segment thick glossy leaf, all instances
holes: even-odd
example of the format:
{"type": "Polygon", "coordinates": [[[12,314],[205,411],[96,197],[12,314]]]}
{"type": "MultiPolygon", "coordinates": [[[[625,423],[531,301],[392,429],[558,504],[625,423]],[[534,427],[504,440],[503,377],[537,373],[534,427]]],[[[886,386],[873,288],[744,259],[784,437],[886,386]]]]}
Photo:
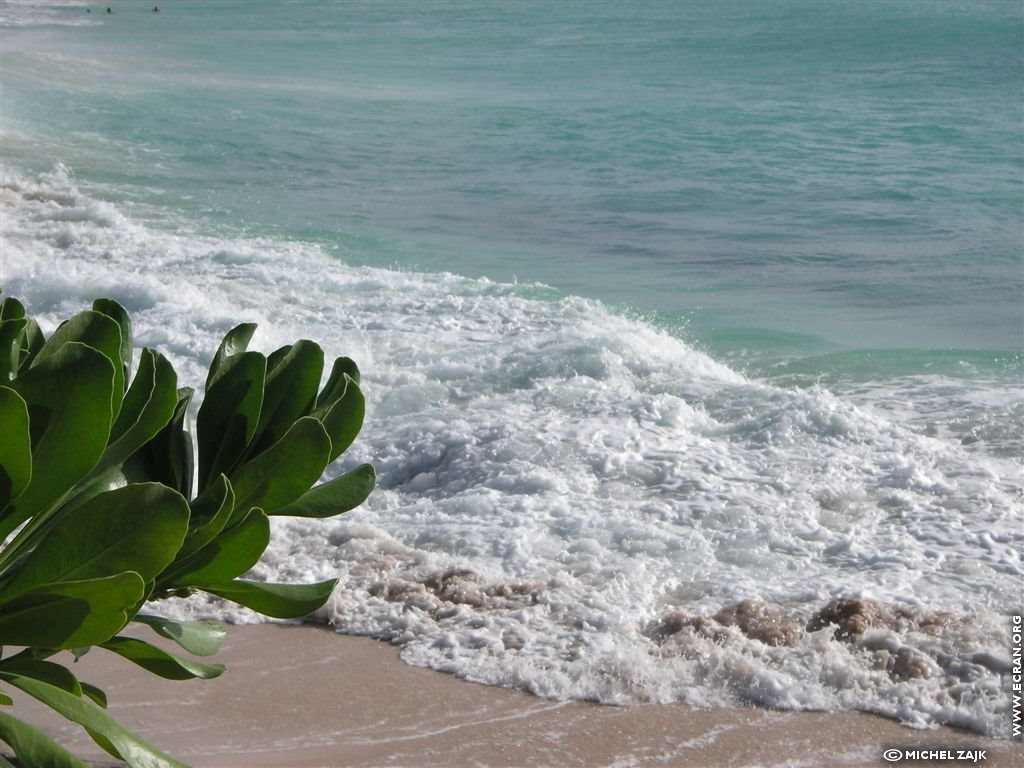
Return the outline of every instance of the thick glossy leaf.
{"type": "Polygon", "coordinates": [[[0,606],[0,645],[31,646],[54,649],[67,649],[96,644],[109,638],[122,628],[128,620],[127,610],[141,600],[145,589],[143,580],[137,573],[127,572],[106,578],[51,584],[20,596],[0,606]]]}
{"type": "Polygon", "coordinates": [[[163,356],[148,349],[144,349],[140,358],[139,370],[126,395],[119,415],[112,428],[108,446],[97,465],[90,474],[97,475],[121,463],[160,433],[170,422],[178,405],[177,376],[169,362],[163,356]]]}
{"type": "Polygon", "coordinates": [[[9,682],[53,709],[66,718],[83,726],[91,733],[98,734],[112,747],[115,754],[134,768],[188,768],[158,750],[158,749],[123,727],[104,712],[89,702],[48,684],[24,678],[17,678],[9,682]]]}
{"type": "Polygon", "coordinates": [[[108,705],[107,696],[103,690],[95,686],[85,682],[80,682],[83,694],[89,698],[101,707],[105,709],[108,705]]]}
{"type": "Polygon", "coordinates": [[[19,363],[19,368],[25,368],[31,365],[35,358],[42,349],[45,343],[45,338],[40,328],[34,319],[27,318],[27,322],[22,339],[21,346],[21,355],[19,363]]]}
{"type": "Polygon", "coordinates": [[[126,309],[117,302],[108,298],[103,298],[93,301],[92,310],[108,316],[118,324],[121,334],[120,355],[123,367],[125,380],[126,382],[132,368],[133,348],[133,336],[131,319],[126,309]]]}
{"type": "Polygon", "coordinates": [[[266,372],[266,358],[257,352],[246,352],[224,360],[218,375],[206,392],[197,416],[199,467],[199,493],[221,473],[229,476],[244,453],[257,428],[262,405],[266,372]]]}
{"type": "Polygon", "coordinates": [[[324,364],[324,355],[319,345],[307,340],[301,340],[291,346],[280,349],[268,358],[264,398],[258,427],[247,455],[254,456],[275,444],[283,437],[298,418],[308,415],[314,407],[324,364]]]}
{"type": "Polygon", "coordinates": [[[296,421],[280,441],[263,453],[244,464],[230,477],[235,493],[235,508],[242,510],[257,506],[270,511],[295,501],[318,480],[326,467],[331,449],[331,441],[322,424],[312,417],[303,417],[296,421]]]}
{"type": "Polygon", "coordinates": [[[52,516],[43,529],[37,532],[30,546],[34,546],[36,540],[58,521],[52,518],[58,518],[70,513],[74,509],[102,493],[122,488],[133,482],[149,482],[145,476],[129,477],[125,474],[123,466],[110,468],[96,477],[90,475],[73,488],[72,492],[63,499],[59,512],[52,516]]]}
{"type": "Polygon", "coordinates": [[[49,583],[99,578],[133,570],[145,580],[153,578],[173,561],[183,541],[188,525],[189,509],[186,501],[176,491],[156,483],[130,485],[98,495],[64,515],[39,543],[0,592],[0,600],[9,600],[20,594],[49,583]]]}
{"type": "Polygon", "coordinates": [[[211,542],[193,555],[170,566],[158,579],[158,589],[186,587],[201,583],[218,583],[231,580],[250,569],[259,559],[269,543],[270,531],[268,517],[260,510],[253,508],[241,522],[224,531],[211,542]]]}
{"type": "Polygon", "coordinates": [[[190,529],[176,559],[181,561],[197,552],[209,543],[226,527],[239,521],[248,510],[235,517],[234,491],[226,476],[220,475],[216,481],[208,487],[204,494],[191,503],[190,529]]]}
{"type": "Polygon", "coordinates": [[[138,613],[151,598],[155,589],[156,577],[144,580],[144,588],[143,597],[132,606],[130,608],[128,612],[129,621],[138,613]]]}
{"type": "MultiPolygon", "coordinates": [[[[0,712],[0,739],[11,747],[22,766],[38,766],[48,768],[89,768],[88,764],[80,760],[48,737],[29,725],[7,714],[0,712]]],[[[1,757],[0,765],[12,765],[1,757]]]]}
{"type": "MultiPolygon", "coordinates": [[[[48,594],[30,593],[19,600],[3,605],[0,617],[0,642],[6,645],[50,647],[59,647],[65,644],[84,623],[91,609],[87,600],[73,596],[48,594]]],[[[118,631],[119,627],[113,622],[110,627],[110,634],[118,631]]],[[[139,580],[139,592],[141,595],[141,580],[139,580]]]]}
{"type": "Polygon", "coordinates": [[[328,379],[317,399],[316,407],[320,408],[330,405],[342,395],[346,386],[345,379],[346,375],[358,383],[360,379],[359,370],[354,361],[347,357],[340,357],[335,359],[328,379]]]}
{"type": "Polygon", "coordinates": [[[125,464],[126,474],[133,478],[143,477],[148,480],[162,483],[178,491],[186,498],[191,498],[194,469],[194,458],[192,438],[186,427],[186,416],[194,391],[190,388],[182,388],[177,391],[178,401],[170,422],[150,441],[125,464]]]}
{"type": "Polygon", "coordinates": [[[20,352],[24,331],[28,322],[24,306],[16,299],[10,297],[0,300],[0,384],[6,383],[17,371],[20,361],[20,352]]]}
{"type": "Polygon", "coordinates": [[[32,471],[31,440],[30,436],[28,406],[22,398],[12,389],[0,385],[0,457],[0,511],[20,495],[30,482],[32,471]]]}
{"type": "Polygon", "coordinates": [[[26,312],[22,303],[18,300],[12,297],[5,297],[0,302],[0,320],[18,319],[22,319],[26,317],[26,312]]]}
{"type": "Polygon", "coordinates": [[[21,341],[27,322],[23,317],[18,319],[6,319],[0,320],[0,384],[5,383],[17,372],[20,360],[21,341]]]}
{"type": "Polygon", "coordinates": [[[315,518],[329,518],[351,510],[363,503],[375,486],[375,471],[371,465],[365,464],[346,474],[313,488],[293,503],[275,510],[271,514],[277,516],[289,516],[315,518]]]}
{"type": "Polygon", "coordinates": [[[192,436],[187,428],[186,417],[194,392],[192,388],[185,387],[178,390],[179,401],[171,422],[150,444],[154,450],[162,450],[168,465],[172,471],[171,479],[175,483],[171,485],[187,499],[191,498],[195,472],[195,456],[192,436]]]}
{"type": "Polygon", "coordinates": [[[67,691],[77,696],[82,696],[82,687],[76,676],[63,665],[39,659],[13,657],[0,664],[0,671],[23,676],[43,681],[67,691]]]}
{"type": "Polygon", "coordinates": [[[121,358],[121,330],[117,322],[106,315],[93,311],[85,311],[79,313],[64,323],[51,335],[33,361],[32,366],[37,366],[57,353],[65,343],[80,342],[101,352],[110,360],[114,373],[113,391],[111,397],[111,409],[112,417],[116,417],[119,411],[125,384],[125,373],[121,358]]]}
{"type": "Polygon", "coordinates": [[[27,403],[30,419],[33,459],[33,473],[30,483],[21,495],[0,512],[0,541],[26,519],[55,503],[96,464],[106,445],[111,422],[110,400],[113,383],[113,367],[109,359],[101,353],[80,343],[69,342],[58,351],[19,375],[10,385],[27,403]]]}
{"type": "Polygon", "coordinates": [[[175,642],[190,653],[199,656],[212,656],[220,650],[226,635],[226,630],[222,624],[215,621],[179,622],[154,616],[139,614],[133,620],[147,625],[160,635],[175,642]]]}
{"type": "Polygon", "coordinates": [[[232,485],[225,475],[220,474],[207,488],[202,494],[190,502],[191,513],[190,522],[190,528],[197,529],[207,525],[223,514],[224,506],[234,506],[234,494],[232,485]]]}
{"type": "Polygon", "coordinates": [[[226,667],[221,664],[206,664],[192,661],[170,653],[143,641],[133,638],[117,636],[99,645],[101,647],[111,651],[164,679],[181,680],[197,678],[210,679],[217,677],[225,671],[226,667]]]}
{"type": "Polygon", "coordinates": [[[301,618],[316,610],[323,605],[330,596],[337,583],[337,579],[313,584],[301,585],[268,583],[237,580],[224,584],[197,585],[199,589],[245,606],[271,617],[284,619],[301,618]]]}
{"type": "MultiPolygon", "coordinates": [[[[147,404],[150,400],[156,384],[155,353],[148,348],[143,350],[137,371],[123,398],[121,410],[112,426],[109,440],[113,444],[126,433],[137,421],[144,411],[147,404]]],[[[175,405],[177,400],[175,396],[175,405]]]]}
{"type": "Polygon", "coordinates": [[[205,387],[207,391],[220,374],[226,360],[231,357],[245,352],[257,327],[256,323],[242,323],[235,327],[226,334],[221,343],[211,362],[205,387]]]}
{"type": "Polygon", "coordinates": [[[362,426],[365,413],[365,402],[358,384],[345,373],[344,378],[345,387],[341,394],[331,404],[316,408],[312,415],[322,421],[332,441],[332,448],[329,460],[333,462],[339,456],[351,445],[362,426]]]}

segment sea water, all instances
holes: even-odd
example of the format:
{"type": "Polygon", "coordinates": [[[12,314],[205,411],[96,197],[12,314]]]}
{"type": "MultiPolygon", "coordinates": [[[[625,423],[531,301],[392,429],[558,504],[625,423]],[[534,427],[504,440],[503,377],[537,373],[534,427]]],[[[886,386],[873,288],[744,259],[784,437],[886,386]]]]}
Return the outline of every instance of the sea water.
{"type": "MultiPolygon", "coordinates": [[[[359,362],[369,409],[362,434],[331,475],[366,460],[376,465],[380,485],[365,505],[334,522],[274,520],[274,541],[254,576],[274,580],[342,579],[319,620],[401,644],[406,661],[558,698],[871,710],[919,727],[947,723],[1002,737],[1009,733],[1010,621],[1022,587],[1024,435],[1024,115],[1024,13],[1019,2],[389,2],[160,2],[2,2],[0,286],[21,299],[48,330],[98,296],[113,296],[133,312],[138,343],[165,351],[184,381],[198,386],[221,335],[240,320],[260,323],[254,345],[266,352],[304,336],[359,362]]],[[[174,615],[254,620],[250,613],[207,600],[164,605],[174,615]]]]}

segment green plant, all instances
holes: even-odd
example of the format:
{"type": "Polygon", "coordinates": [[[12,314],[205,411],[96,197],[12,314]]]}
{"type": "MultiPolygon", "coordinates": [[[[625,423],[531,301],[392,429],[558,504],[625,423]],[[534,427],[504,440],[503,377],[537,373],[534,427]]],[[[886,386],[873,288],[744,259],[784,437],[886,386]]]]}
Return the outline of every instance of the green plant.
{"type": "MultiPolygon", "coordinates": [[[[105,694],[50,658],[64,649],[78,657],[94,646],[116,653],[153,673],[169,679],[215,678],[225,667],[172,654],[143,641],[117,634],[131,621],[144,625],[198,657],[214,654],[225,634],[217,622],[179,623],[140,613],[146,602],[204,591],[276,618],[300,618],[322,606],[337,580],[304,585],[263,583],[239,578],[256,563],[270,542],[269,514],[326,518],[361,505],[374,486],[374,469],[368,464],[314,488],[324,469],[350,445],[362,425],[364,405],[355,364],[347,358],[336,359],[323,387],[324,355],[318,344],[303,340],[265,356],[247,349],[256,325],[240,324],[226,335],[212,361],[196,423],[196,452],[186,423],[193,390],[179,387],[173,366],[155,350],[143,349],[132,375],[134,351],[129,313],[115,301],[103,298],[59,326],[48,339],[16,299],[0,301],[0,684],[30,695],[83,727],[104,750],[133,766],[181,765],[107,716],[105,694]]],[[[4,711],[15,701],[0,688],[0,736],[24,765],[64,767],[85,765],[39,731],[4,711]]]]}

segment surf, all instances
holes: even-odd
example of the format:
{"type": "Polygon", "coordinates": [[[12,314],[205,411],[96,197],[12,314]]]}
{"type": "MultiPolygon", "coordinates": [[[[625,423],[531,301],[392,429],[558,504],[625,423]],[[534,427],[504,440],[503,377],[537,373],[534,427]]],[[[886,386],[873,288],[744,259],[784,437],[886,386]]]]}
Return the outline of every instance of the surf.
{"type": "MultiPolygon", "coordinates": [[[[479,681],[520,687],[542,695],[605,701],[749,702],[784,708],[863,708],[916,724],[947,723],[999,735],[1006,700],[999,686],[1009,613],[1022,572],[1013,467],[887,420],[823,389],[781,387],[744,375],[664,331],[595,302],[534,286],[439,274],[344,265],[313,244],[162,231],[133,220],[115,206],[81,192],[66,168],[41,177],[4,177],[4,290],[23,296],[42,322],[61,316],[98,290],[118,297],[134,313],[139,342],[166,350],[180,369],[202,371],[219,335],[241,316],[261,323],[256,345],[268,349],[297,334],[327,339],[332,353],[359,359],[369,404],[366,425],[349,461],[375,463],[380,487],[364,509],[333,525],[276,521],[275,546],[256,570],[258,577],[314,579],[342,573],[342,585],[319,619],[345,630],[401,642],[405,659],[479,681]],[[862,631],[842,638],[816,618],[842,600],[861,601],[862,631]]],[[[216,613],[245,622],[244,613],[209,604],[184,603],[174,609],[181,617],[216,613]]]]}

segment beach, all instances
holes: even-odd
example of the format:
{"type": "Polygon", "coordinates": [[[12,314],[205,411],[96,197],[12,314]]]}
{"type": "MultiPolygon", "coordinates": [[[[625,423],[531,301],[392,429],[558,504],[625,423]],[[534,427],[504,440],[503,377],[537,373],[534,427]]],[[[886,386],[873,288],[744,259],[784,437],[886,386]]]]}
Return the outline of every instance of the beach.
{"type": "MultiPolygon", "coordinates": [[[[326,483],[369,463],[377,484],[364,503],[335,519],[270,515],[270,541],[246,580],[338,586],[305,627],[267,627],[247,608],[200,594],[160,601],[159,614],[173,620],[217,619],[234,626],[223,656],[232,671],[213,682],[163,683],[98,649],[73,667],[110,693],[111,713],[188,763],[206,765],[880,765],[883,746],[992,744],[985,764],[1024,762],[1008,745],[1024,567],[1024,268],[1024,102],[1024,5],[1018,2],[531,2],[422,0],[262,3],[210,0],[117,3],[110,14],[86,1],[0,0],[0,291],[22,302],[45,336],[104,296],[132,316],[131,380],[141,382],[143,348],[164,356],[193,397],[186,415],[204,477],[181,494],[202,513],[206,461],[221,434],[198,417],[215,352],[232,328],[255,323],[249,350],[271,360],[300,339],[317,343],[329,370],[357,371],[366,411],[356,439],[319,476],[326,483]]],[[[104,762],[90,740],[60,726],[72,749],[104,762]]]]}
{"type": "MultiPolygon", "coordinates": [[[[210,681],[165,682],[110,654],[94,649],[73,668],[78,675],[108,692],[110,714],[176,758],[199,768],[339,768],[343,766],[446,766],[692,766],[880,766],[884,749],[984,750],[986,767],[1021,765],[1024,744],[987,739],[950,728],[914,730],[887,719],[860,713],[788,712],[749,708],[692,708],[681,705],[608,706],[576,701],[553,701],[494,686],[478,685],[400,662],[397,648],[370,638],[338,635],[321,626],[246,625],[229,627],[227,642],[215,659],[228,665],[227,673],[210,681]]],[[[21,714],[97,767],[111,764],[81,730],[27,704],[21,714]]],[[[913,765],[932,765],[940,762],[906,762],[913,765]]]]}

